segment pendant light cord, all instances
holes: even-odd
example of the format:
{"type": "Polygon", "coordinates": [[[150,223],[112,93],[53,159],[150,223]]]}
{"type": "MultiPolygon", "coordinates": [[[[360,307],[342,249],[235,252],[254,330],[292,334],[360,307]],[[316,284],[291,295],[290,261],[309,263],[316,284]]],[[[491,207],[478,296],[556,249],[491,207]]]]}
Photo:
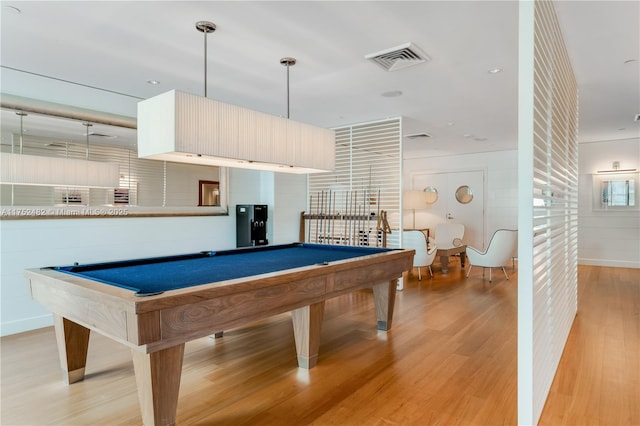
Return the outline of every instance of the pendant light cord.
{"type": "Polygon", "coordinates": [[[208,75],[207,68],[207,33],[208,32],[204,31],[204,97],[207,98],[207,73],[208,75]]]}
{"type": "Polygon", "coordinates": [[[84,122],[83,125],[86,126],[86,143],[85,156],[85,160],[89,160],[89,127],[93,126],[94,125],[88,122],[84,122]]]}
{"type": "Polygon", "coordinates": [[[286,68],[286,85],[287,89],[286,93],[287,99],[287,112],[286,116],[288,120],[290,117],[290,79],[289,81],[290,74],[289,69],[290,67],[287,63],[286,68]]]}
{"type": "MultiPolygon", "coordinates": [[[[28,114],[22,111],[16,112],[16,113],[20,118],[20,129],[19,148],[19,152],[22,156],[23,152],[23,141],[24,135],[23,118],[28,115],[28,114]]],[[[13,142],[12,144],[12,153],[13,151],[13,142]]]]}
{"type": "Polygon", "coordinates": [[[207,38],[207,34],[215,31],[217,26],[213,23],[208,21],[198,21],[195,25],[196,29],[204,34],[204,97],[207,98],[207,38]]]}
{"type": "Polygon", "coordinates": [[[285,57],[280,60],[280,62],[284,67],[285,65],[287,70],[286,75],[286,91],[287,105],[287,109],[286,118],[289,119],[290,117],[290,95],[289,88],[290,84],[289,75],[289,68],[296,64],[296,59],[291,57],[285,57]]]}

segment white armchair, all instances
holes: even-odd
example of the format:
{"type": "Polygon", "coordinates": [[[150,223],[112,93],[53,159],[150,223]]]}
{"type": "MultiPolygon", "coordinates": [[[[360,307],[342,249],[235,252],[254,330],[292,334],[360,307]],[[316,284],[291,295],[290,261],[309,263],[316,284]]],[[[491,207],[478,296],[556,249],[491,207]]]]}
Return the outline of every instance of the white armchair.
{"type": "Polygon", "coordinates": [[[469,268],[466,275],[468,278],[473,265],[483,267],[483,278],[484,276],[484,268],[489,268],[489,282],[492,282],[491,268],[497,267],[501,268],[504,273],[507,280],[509,279],[504,266],[508,264],[513,257],[517,247],[517,230],[512,230],[500,229],[495,232],[492,237],[486,250],[482,251],[472,247],[467,247],[466,254],[469,264],[469,268]]]}
{"type": "Polygon", "coordinates": [[[422,231],[416,230],[411,230],[407,231],[403,231],[403,248],[414,249],[415,251],[413,266],[418,268],[418,279],[421,280],[421,267],[428,267],[430,275],[433,276],[431,265],[433,263],[437,250],[436,244],[434,243],[433,239],[429,238],[429,244],[426,236],[422,231]]]}

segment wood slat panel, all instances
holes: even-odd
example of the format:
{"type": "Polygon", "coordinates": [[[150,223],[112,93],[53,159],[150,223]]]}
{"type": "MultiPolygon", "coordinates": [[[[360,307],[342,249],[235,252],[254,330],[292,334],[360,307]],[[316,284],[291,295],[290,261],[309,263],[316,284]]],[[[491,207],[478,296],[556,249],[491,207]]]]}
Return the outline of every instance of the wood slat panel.
{"type": "MultiPolygon", "coordinates": [[[[400,229],[400,221],[401,154],[401,120],[400,118],[348,126],[336,129],[336,172],[319,174],[309,176],[309,194],[317,194],[323,191],[356,191],[360,194],[372,194],[377,197],[379,190],[380,198],[375,205],[367,205],[375,214],[379,210],[386,210],[392,230],[400,229]]],[[[399,232],[394,232],[387,236],[387,247],[399,247],[399,232]]],[[[315,241],[316,235],[313,226],[307,241],[315,241]]],[[[370,225],[375,233],[376,222],[370,225]]],[[[314,206],[309,206],[309,211],[313,213],[314,206]]],[[[376,240],[372,236],[371,241],[376,240]]]]}
{"type": "Polygon", "coordinates": [[[545,195],[545,205],[535,207],[533,219],[535,235],[533,245],[533,416],[536,420],[541,412],[558,365],[569,331],[577,310],[577,193],[578,187],[577,154],[577,86],[551,1],[535,1],[534,38],[534,140],[533,159],[534,191],[545,195]]]}

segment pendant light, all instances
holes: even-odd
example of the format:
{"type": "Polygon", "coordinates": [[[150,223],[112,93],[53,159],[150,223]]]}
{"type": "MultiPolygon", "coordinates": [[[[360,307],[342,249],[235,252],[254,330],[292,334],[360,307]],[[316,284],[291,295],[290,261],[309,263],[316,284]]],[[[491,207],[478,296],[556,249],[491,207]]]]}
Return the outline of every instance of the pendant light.
{"type": "Polygon", "coordinates": [[[119,164],[88,160],[89,146],[89,131],[90,123],[83,123],[86,127],[86,145],[85,160],[31,155],[23,154],[24,147],[23,138],[24,131],[23,124],[23,118],[28,115],[22,111],[15,113],[20,116],[20,146],[19,153],[0,153],[0,184],[20,185],[51,186],[82,188],[113,188],[119,185],[119,164]]]}
{"type": "Polygon", "coordinates": [[[142,158],[187,163],[295,173],[313,173],[331,171],[335,169],[335,131],[322,128],[207,98],[206,70],[207,66],[207,35],[217,30],[215,24],[208,21],[198,21],[195,28],[204,34],[205,48],[205,98],[173,90],[138,103],[138,156],[142,158]]]}

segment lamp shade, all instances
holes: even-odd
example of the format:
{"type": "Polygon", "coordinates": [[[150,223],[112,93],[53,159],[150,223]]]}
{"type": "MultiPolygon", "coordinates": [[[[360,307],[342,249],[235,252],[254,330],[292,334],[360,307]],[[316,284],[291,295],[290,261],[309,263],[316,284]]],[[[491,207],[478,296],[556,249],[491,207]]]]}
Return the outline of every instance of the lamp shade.
{"type": "Polygon", "coordinates": [[[335,131],[321,128],[202,97],[173,90],[138,103],[138,157],[143,158],[197,164],[265,170],[292,173],[313,173],[331,171],[335,169],[335,131]]]}
{"type": "Polygon", "coordinates": [[[421,191],[407,191],[403,193],[403,208],[406,209],[416,210],[419,209],[425,209],[427,206],[426,200],[426,196],[425,192],[421,191]]]}
{"type": "Polygon", "coordinates": [[[95,188],[113,188],[119,186],[119,164],[112,163],[74,159],[28,155],[24,154],[0,153],[0,184],[51,186],[86,187],[95,188]]]}

